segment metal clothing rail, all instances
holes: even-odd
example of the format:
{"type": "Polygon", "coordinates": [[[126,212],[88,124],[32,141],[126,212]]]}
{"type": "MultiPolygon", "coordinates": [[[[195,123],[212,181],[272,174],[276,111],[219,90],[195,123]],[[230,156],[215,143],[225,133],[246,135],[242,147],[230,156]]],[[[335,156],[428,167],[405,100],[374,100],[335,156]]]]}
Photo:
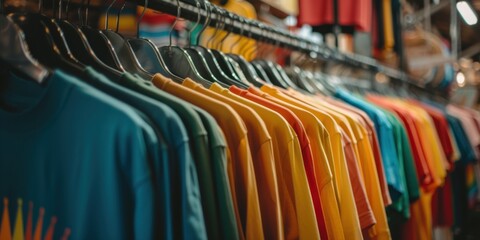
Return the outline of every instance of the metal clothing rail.
{"type": "Polygon", "coordinates": [[[176,16],[180,12],[179,16],[184,19],[194,22],[198,21],[203,24],[209,19],[209,26],[214,27],[219,27],[229,32],[241,35],[262,42],[270,43],[281,47],[308,54],[311,58],[315,58],[342,63],[354,67],[374,72],[380,72],[391,78],[413,86],[418,89],[424,87],[404,72],[386,66],[371,58],[355,54],[343,53],[328,47],[297,36],[285,30],[270,26],[255,20],[251,20],[237,15],[203,0],[129,0],[136,2],[138,5],[145,6],[150,9],[176,16]]]}

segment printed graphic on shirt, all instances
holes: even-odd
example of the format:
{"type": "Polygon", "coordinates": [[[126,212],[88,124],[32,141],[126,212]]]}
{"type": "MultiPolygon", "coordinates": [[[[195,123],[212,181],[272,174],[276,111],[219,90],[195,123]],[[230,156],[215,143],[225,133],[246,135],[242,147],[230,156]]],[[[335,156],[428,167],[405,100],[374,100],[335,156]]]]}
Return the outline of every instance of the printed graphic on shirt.
{"type": "MultiPolygon", "coordinates": [[[[9,204],[15,204],[11,202],[10,203],[8,198],[3,198],[3,209],[0,221],[0,240],[52,240],[54,235],[55,227],[57,220],[56,216],[51,216],[48,228],[45,234],[42,237],[42,232],[44,224],[45,209],[41,206],[38,210],[38,217],[36,221],[35,228],[33,228],[33,223],[34,203],[29,202],[27,219],[26,220],[26,227],[24,224],[24,218],[22,209],[23,207],[23,199],[17,199],[17,212],[10,218],[9,209],[9,204]],[[12,223],[14,224],[12,233],[12,223]]],[[[66,228],[63,232],[61,240],[67,240],[69,237],[71,232],[70,228],[66,228]]]]}

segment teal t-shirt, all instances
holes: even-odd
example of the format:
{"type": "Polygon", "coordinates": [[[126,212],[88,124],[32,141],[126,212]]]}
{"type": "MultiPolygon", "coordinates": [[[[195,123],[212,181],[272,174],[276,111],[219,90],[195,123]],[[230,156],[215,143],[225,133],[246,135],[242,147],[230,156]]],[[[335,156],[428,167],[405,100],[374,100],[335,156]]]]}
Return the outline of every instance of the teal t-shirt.
{"type": "Polygon", "coordinates": [[[378,135],[381,153],[385,175],[392,201],[396,201],[401,196],[404,191],[404,187],[401,181],[400,171],[398,165],[398,159],[395,146],[395,142],[393,132],[393,128],[384,113],[375,106],[357,97],[353,96],[343,89],[338,89],[335,93],[335,97],[363,111],[371,118],[375,125],[375,129],[378,135]]]}
{"type": "MultiPolygon", "coordinates": [[[[121,86],[114,83],[104,76],[91,68],[87,67],[85,80],[90,84],[110,95],[128,104],[142,112],[151,119],[154,124],[162,131],[162,136],[164,136],[169,148],[168,154],[169,158],[168,161],[156,162],[157,167],[154,169],[156,173],[158,184],[158,190],[161,193],[162,221],[159,226],[163,239],[175,239],[179,238],[194,239],[207,239],[204,217],[201,202],[201,196],[196,167],[189,146],[190,142],[184,125],[180,118],[171,108],[166,105],[121,86]]],[[[121,78],[119,81],[126,80],[121,78]]]]}
{"type": "Polygon", "coordinates": [[[18,229],[25,229],[25,234],[30,234],[26,226],[31,222],[33,232],[42,229],[42,238],[56,220],[52,239],[60,239],[64,233],[70,232],[69,239],[154,239],[157,221],[155,214],[156,202],[154,196],[154,184],[151,172],[151,165],[148,161],[148,145],[155,144],[157,140],[152,128],[139,117],[132,108],[60,71],[55,71],[43,85],[13,75],[2,77],[0,91],[0,194],[2,200],[0,225],[10,222],[12,234],[18,229]],[[37,225],[42,219],[44,224],[37,225]]]}

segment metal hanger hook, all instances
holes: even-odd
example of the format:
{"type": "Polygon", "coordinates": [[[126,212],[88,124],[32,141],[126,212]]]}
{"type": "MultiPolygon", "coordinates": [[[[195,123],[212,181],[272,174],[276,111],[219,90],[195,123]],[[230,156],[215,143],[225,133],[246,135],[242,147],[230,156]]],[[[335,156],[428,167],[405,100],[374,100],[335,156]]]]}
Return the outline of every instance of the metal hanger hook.
{"type": "Polygon", "coordinates": [[[121,12],[122,12],[126,5],[126,1],[125,0],[122,6],[118,12],[117,11],[116,24],[116,28],[115,32],[118,33],[119,29],[120,19],[121,12]]]}
{"type": "Polygon", "coordinates": [[[224,11],[224,21],[223,28],[222,30],[226,31],[226,33],[224,37],[220,39],[220,40],[216,47],[217,47],[218,50],[222,50],[223,48],[223,44],[225,40],[231,33],[230,31],[226,30],[226,20],[229,19],[231,24],[233,22],[231,18],[227,16],[228,14],[228,12],[226,11],[224,11]]]}
{"type": "Polygon", "coordinates": [[[221,22],[220,20],[221,16],[219,16],[218,8],[216,6],[212,5],[212,12],[213,10],[217,13],[216,16],[218,16],[216,20],[214,31],[214,32],[207,41],[206,44],[207,49],[209,47],[211,42],[215,37],[218,32],[218,31],[220,27],[221,22]]]}
{"type": "Polygon", "coordinates": [[[244,18],[237,16],[239,15],[234,15],[238,20],[240,23],[240,34],[239,34],[237,39],[231,46],[229,50],[230,53],[232,53],[235,46],[239,44],[242,38],[244,30],[244,25],[245,21],[244,18]]]}
{"type": "Polygon", "coordinates": [[[141,37],[140,36],[140,25],[141,21],[143,18],[145,14],[148,4],[148,0],[145,0],[143,10],[141,14],[137,20],[137,38],[141,37]]]}
{"type": "Polygon", "coordinates": [[[179,20],[181,13],[181,8],[179,0],[176,0],[177,6],[177,15],[174,21],[174,22],[171,27],[169,35],[169,47],[168,45],[169,51],[171,51],[172,43],[172,39],[173,31],[176,25],[179,20]]]}
{"type": "Polygon", "coordinates": [[[211,21],[211,6],[209,2],[207,1],[205,1],[204,4],[205,4],[205,8],[207,12],[207,16],[204,24],[201,29],[197,35],[196,40],[197,45],[199,45],[200,38],[203,33],[209,25],[211,21]]]}
{"type": "Polygon", "coordinates": [[[195,28],[196,30],[196,28],[199,24],[201,17],[200,10],[201,12],[201,5],[198,0],[195,0],[196,6],[198,9],[197,20],[193,27],[190,28],[187,32],[188,39],[187,46],[190,47],[191,45],[192,33],[195,28]]]}
{"type": "Polygon", "coordinates": [[[109,13],[114,4],[118,1],[117,0],[113,0],[108,6],[105,13],[105,26],[104,30],[107,30],[108,29],[109,19],[109,13]]]}

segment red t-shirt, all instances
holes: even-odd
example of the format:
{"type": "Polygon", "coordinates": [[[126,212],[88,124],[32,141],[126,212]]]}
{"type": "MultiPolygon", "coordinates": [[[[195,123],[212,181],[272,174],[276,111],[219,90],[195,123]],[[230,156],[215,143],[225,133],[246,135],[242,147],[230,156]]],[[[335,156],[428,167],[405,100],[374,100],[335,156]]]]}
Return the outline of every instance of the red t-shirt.
{"type": "MultiPolygon", "coordinates": [[[[334,0],[338,2],[338,22],[340,26],[353,26],[357,31],[371,32],[373,11],[372,6],[372,0],[334,0]]],[[[298,22],[300,25],[307,24],[315,26],[324,25],[330,25],[334,24],[334,9],[333,0],[299,0],[299,9],[298,22]]]]}

